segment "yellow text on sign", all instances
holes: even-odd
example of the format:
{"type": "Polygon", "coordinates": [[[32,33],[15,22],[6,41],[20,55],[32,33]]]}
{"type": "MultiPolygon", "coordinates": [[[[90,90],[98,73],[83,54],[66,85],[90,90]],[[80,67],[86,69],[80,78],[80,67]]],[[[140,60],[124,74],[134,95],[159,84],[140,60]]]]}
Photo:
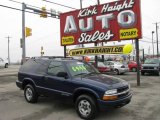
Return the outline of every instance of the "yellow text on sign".
{"type": "Polygon", "coordinates": [[[124,29],[120,30],[120,39],[132,39],[138,37],[138,30],[135,28],[131,29],[124,29]]]}
{"type": "Polygon", "coordinates": [[[70,36],[66,37],[62,37],[62,45],[67,45],[75,43],[74,42],[74,37],[73,36],[70,36]]]}

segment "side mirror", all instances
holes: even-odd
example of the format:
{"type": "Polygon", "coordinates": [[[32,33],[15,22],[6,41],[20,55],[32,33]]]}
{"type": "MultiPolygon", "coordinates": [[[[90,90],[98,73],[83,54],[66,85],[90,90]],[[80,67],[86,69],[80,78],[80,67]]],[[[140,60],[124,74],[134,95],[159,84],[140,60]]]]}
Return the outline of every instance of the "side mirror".
{"type": "Polygon", "coordinates": [[[68,78],[68,74],[65,72],[58,72],[57,75],[57,77],[62,77],[66,79],[68,78]]]}

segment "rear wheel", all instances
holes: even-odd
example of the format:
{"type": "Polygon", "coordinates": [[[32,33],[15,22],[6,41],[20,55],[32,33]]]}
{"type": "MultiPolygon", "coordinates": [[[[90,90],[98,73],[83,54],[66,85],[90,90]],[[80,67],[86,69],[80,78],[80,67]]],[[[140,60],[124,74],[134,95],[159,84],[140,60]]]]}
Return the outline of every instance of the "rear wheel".
{"type": "Polygon", "coordinates": [[[27,102],[32,103],[36,103],[38,99],[38,94],[36,92],[34,87],[32,86],[34,85],[29,84],[25,86],[24,93],[25,98],[27,102]]]}
{"type": "Polygon", "coordinates": [[[82,119],[90,120],[94,119],[97,113],[97,108],[94,98],[88,95],[80,95],[77,99],[75,105],[77,113],[82,119]]]}
{"type": "Polygon", "coordinates": [[[119,75],[119,70],[117,69],[115,69],[116,74],[119,75]]]}

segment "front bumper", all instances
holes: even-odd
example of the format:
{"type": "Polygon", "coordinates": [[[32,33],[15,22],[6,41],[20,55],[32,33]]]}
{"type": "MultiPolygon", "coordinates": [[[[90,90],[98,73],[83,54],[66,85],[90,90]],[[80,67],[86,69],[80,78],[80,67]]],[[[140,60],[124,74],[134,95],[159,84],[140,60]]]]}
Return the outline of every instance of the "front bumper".
{"type": "Polygon", "coordinates": [[[129,71],[129,68],[119,68],[118,71],[119,69],[119,73],[124,73],[129,71]]]}
{"type": "Polygon", "coordinates": [[[19,87],[21,90],[22,88],[22,82],[21,82],[18,80],[16,80],[16,84],[18,88],[19,87]]]}
{"type": "Polygon", "coordinates": [[[141,72],[152,73],[156,73],[160,71],[157,69],[142,69],[141,72]]]}
{"type": "Polygon", "coordinates": [[[106,101],[98,99],[98,105],[100,110],[105,110],[111,108],[121,107],[129,103],[130,103],[132,97],[132,93],[129,93],[128,95],[122,98],[112,101],[106,101]]]}

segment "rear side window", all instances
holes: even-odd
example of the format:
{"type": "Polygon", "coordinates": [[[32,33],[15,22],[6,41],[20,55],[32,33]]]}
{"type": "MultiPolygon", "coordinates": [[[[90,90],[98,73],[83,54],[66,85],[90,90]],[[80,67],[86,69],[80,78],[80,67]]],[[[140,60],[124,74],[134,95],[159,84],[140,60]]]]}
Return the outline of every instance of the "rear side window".
{"type": "Polygon", "coordinates": [[[45,60],[37,59],[30,59],[23,65],[22,65],[19,71],[22,72],[31,73],[35,73],[44,74],[46,71],[48,67],[49,61],[45,60]]]}
{"type": "Polygon", "coordinates": [[[63,67],[62,62],[58,61],[52,61],[49,66],[48,69],[48,74],[56,76],[59,72],[65,72],[64,65],[63,67]]]}

